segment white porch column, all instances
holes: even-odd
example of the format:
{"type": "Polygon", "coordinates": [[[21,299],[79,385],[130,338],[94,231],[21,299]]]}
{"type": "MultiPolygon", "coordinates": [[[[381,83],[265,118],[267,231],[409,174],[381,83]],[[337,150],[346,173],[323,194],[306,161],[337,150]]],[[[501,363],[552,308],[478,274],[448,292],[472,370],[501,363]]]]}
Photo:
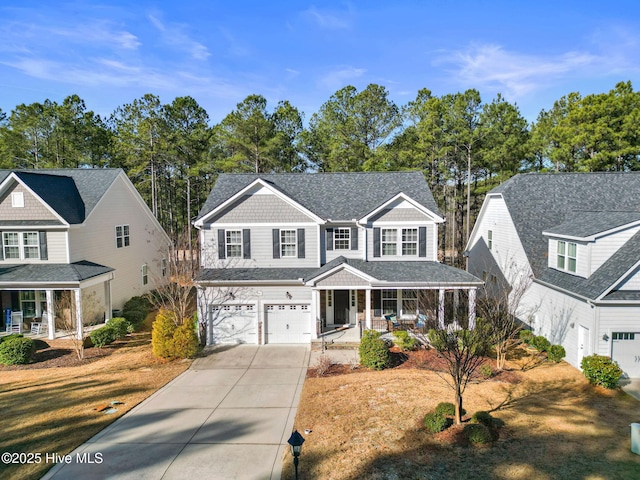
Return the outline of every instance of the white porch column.
{"type": "Polygon", "coordinates": [[[456,289],[453,292],[453,303],[454,315],[457,320],[458,315],[457,315],[459,307],[459,291],[460,290],[456,289]]]}
{"type": "Polygon", "coordinates": [[[440,330],[445,328],[445,320],[444,316],[445,310],[445,290],[440,288],[439,292],[438,309],[438,322],[440,330]]]}
{"type": "Polygon", "coordinates": [[[371,329],[372,327],[371,304],[371,289],[366,289],[365,292],[365,313],[366,329],[371,329]]]}
{"type": "Polygon", "coordinates": [[[320,299],[319,291],[315,289],[312,289],[311,294],[311,321],[314,323],[311,326],[311,339],[318,339],[318,331],[320,323],[320,312],[319,297],[320,299]]]}
{"type": "Polygon", "coordinates": [[[53,340],[55,339],[55,315],[53,299],[53,290],[45,290],[46,297],[47,315],[47,323],[48,339],[53,340]]]}
{"type": "Polygon", "coordinates": [[[104,290],[105,306],[106,310],[105,315],[105,322],[112,318],[112,308],[111,285],[111,281],[109,278],[104,284],[104,290]]]}
{"type": "Polygon", "coordinates": [[[82,339],[84,337],[83,332],[82,304],[81,299],[81,289],[74,289],[75,303],[76,330],[76,334],[78,339],[82,339]]]}
{"type": "Polygon", "coordinates": [[[468,325],[468,329],[470,330],[475,328],[476,316],[476,295],[477,289],[473,288],[468,290],[468,301],[469,305],[468,306],[469,312],[468,325]]]}

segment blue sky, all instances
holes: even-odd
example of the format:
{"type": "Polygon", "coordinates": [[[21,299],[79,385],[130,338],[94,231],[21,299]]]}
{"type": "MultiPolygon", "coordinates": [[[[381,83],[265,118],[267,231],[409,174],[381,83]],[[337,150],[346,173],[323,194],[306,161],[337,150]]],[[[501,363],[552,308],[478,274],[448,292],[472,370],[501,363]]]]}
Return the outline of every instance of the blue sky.
{"type": "Polygon", "coordinates": [[[195,98],[216,124],[250,93],[263,94],[273,108],[279,100],[288,100],[309,118],[336,90],[350,84],[360,90],[370,83],[385,85],[395,103],[402,105],[415,98],[419,88],[429,88],[436,96],[476,87],[488,103],[498,93],[518,105],[524,117],[534,121],[541,109],[549,109],[555,100],[572,91],[588,94],[610,91],[617,82],[631,80],[636,90],[640,88],[640,1],[624,0],[610,2],[580,1],[402,1],[305,2],[301,1],[143,1],[0,1],[0,108],[8,114],[17,104],[50,100],[61,102],[67,95],[78,94],[92,111],[107,117],[115,108],[151,92],[166,103],[186,94],[195,98]]]}

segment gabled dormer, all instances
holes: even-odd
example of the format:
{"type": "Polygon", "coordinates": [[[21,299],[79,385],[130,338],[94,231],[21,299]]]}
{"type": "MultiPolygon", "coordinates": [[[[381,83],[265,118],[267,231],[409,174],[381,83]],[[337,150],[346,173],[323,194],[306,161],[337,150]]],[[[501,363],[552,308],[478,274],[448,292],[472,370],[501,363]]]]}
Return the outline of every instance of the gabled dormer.
{"type": "Polygon", "coordinates": [[[569,220],[557,226],[543,232],[548,241],[548,267],[587,279],[608,260],[632,237],[640,230],[640,212],[614,211],[598,211],[596,212],[572,212],[569,220]]]}

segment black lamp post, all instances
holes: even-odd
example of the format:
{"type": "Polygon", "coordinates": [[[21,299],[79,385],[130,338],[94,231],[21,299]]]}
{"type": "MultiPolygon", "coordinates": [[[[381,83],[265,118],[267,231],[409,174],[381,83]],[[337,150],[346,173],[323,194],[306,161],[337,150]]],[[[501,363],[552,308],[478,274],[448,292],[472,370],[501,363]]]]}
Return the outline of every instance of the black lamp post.
{"type": "Polygon", "coordinates": [[[293,456],[293,460],[295,469],[295,479],[298,480],[298,469],[299,457],[301,453],[302,445],[305,440],[299,432],[296,429],[291,435],[288,441],[291,447],[291,452],[293,456]]]}

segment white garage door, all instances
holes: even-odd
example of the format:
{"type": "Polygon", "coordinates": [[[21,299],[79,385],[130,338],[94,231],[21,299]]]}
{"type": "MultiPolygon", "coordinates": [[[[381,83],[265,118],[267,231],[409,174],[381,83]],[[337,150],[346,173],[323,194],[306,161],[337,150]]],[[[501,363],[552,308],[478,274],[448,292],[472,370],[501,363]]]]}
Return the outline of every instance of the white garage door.
{"type": "Polygon", "coordinates": [[[616,361],[628,377],[633,378],[640,378],[640,332],[614,332],[612,335],[612,359],[616,361]]]}
{"type": "Polygon", "coordinates": [[[267,334],[266,343],[277,344],[287,343],[291,344],[296,343],[310,343],[311,334],[310,315],[310,305],[279,304],[277,305],[266,305],[265,320],[266,318],[266,330],[267,334]]]}
{"type": "Polygon", "coordinates": [[[211,344],[225,343],[245,343],[258,344],[257,327],[257,312],[254,305],[210,305],[210,332],[211,344]]]}

